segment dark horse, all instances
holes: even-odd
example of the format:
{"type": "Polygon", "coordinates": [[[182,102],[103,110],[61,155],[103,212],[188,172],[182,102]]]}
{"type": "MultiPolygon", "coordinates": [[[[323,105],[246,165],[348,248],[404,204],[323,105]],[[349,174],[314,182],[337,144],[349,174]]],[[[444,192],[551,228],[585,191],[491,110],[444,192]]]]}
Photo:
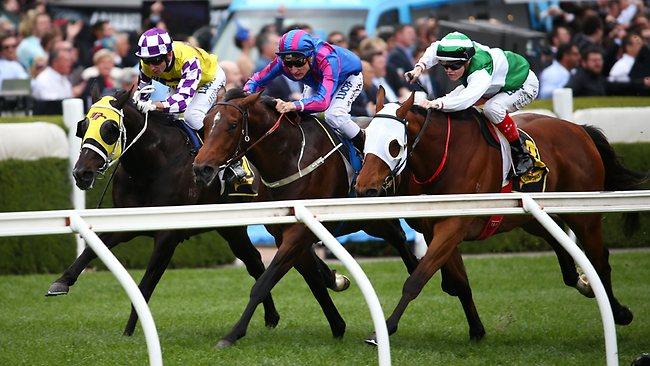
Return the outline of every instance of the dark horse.
{"type": "MultiPolygon", "coordinates": [[[[150,112],[145,132],[121,157],[114,178],[112,195],[115,207],[137,207],[239,202],[251,199],[243,197],[231,198],[221,193],[221,187],[219,183],[206,187],[197,183],[192,172],[192,157],[187,137],[168,115],[156,112],[150,112]]],[[[130,101],[130,92],[118,92],[115,97],[104,97],[99,103],[95,101],[89,112],[90,118],[80,123],[81,131],[76,132],[83,137],[84,146],[72,172],[78,187],[85,190],[92,186],[98,173],[104,170],[111,158],[102,157],[99,153],[110,154],[105,150],[116,148],[122,150],[131,143],[145,126],[145,116],[138,112],[130,101]],[[123,135],[125,139],[121,148],[116,146],[123,135]],[[124,114],[122,118],[111,107],[124,114]]],[[[177,245],[189,237],[212,229],[192,230],[162,230],[158,231],[102,233],[98,237],[110,248],[141,235],[154,237],[154,248],[139,287],[145,299],[149,300],[155,287],[166,269],[177,245]]],[[[265,270],[260,255],[251,242],[244,227],[217,228],[218,233],[227,241],[234,254],[244,262],[250,275],[257,279],[265,270]]],[[[88,246],[74,262],[49,288],[48,296],[67,294],[70,286],[75,283],[80,273],[96,255],[88,246]]],[[[270,327],[277,325],[279,317],[270,294],[264,301],[266,325],[270,327]]],[[[124,331],[124,335],[132,335],[137,321],[137,314],[133,308],[124,331]]]]}
{"type": "MultiPolygon", "coordinates": [[[[489,146],[470,111],[448,114],[431,110],[430,122],[425,125],[427,111],[414,105],[414,94],[401,106],[393,104],[384,105],[383,94],[380,90],[377,100],[378,115],[389,115],[395,118],[374,119],[371,124],[390,124],[392,130],[402,136],[407,135],[406,146],[400,144],[398,139],[385,141],[392,157],[407,159],[412,176],[407,177],[407,194],[452,194],[500,192],[502,179],[502,159],[499,150],[489,146]],[[417,137],[421,137],[421,142],[410,152],[417,137]],[[439,172],[436,179],[431,180],[435,170],[439,172]],[[446,162],[443,168],[439,168],[445,156],[446,162]]],[[[536,142],[542,158],[550,170],[546,185],[547,191],[593,191],[634,189],[644,182],[645,176],[625,168],[618,159],[602,132],[592,126],[582,126],[555,118],[531,114],[516,115],[518,123],[536,142]]],[[[417,297],[426,283],[464,240],[476,240],[487,221],[488,217],[451,217],[419,220],[429,244],[427,252],[404,284],[400,301],[387,321],[389,335],[396,331],[400,319],[409,303],[417,297]]],[[[589,259],[599,274],[609,298],[616,323],[625,326],[633,320],[633,314],[628,308],[620,304],[613,294],[608,259],[609,252],[603,244],[601,214],[562,214],[554,219],[565,223],[574,231],[589,259]]],[[[543,238],[556,249],[566,285],[575,286],[578,277],[571,258],[542,226],[528,215],[506,217],[497,232],[505,232],[521,225],[528,232],[543,238]]],[[[373,196],[381,194],[390,183],[391,168],[375,154],[367,154],[356,187],[358,195],[373,196]]],[[[638,215],[626,216],[627,223],[638,227],[638,215]]],[[[373,128],[368,127],[368,139],[372,139],[373,128]]]]}
{"type": "MultiPolygon", "coordinates": [[[[231,89],[227,93],[224,101],[217,104],[204,120],[206,141],[193,163],[196,176],[208,183],[212,181],[219,170],[244,153],[258,169],[264,182],[279,182],[296,174],[298,169],[307,170],[312,164],[332,151],[336,144],[321,123],[311,116],[294,114],[281,115],[275,111],[275,100],[255,94],[247,96],[241,90],[231,89]]],[[[251,291],[250,300],[240,319],[229,333],[219,341],[218,346],[223,347],[231,345],[244,336],[250,320],[257,306],[292,266],[296,266],[307,282],[323,310],[335,337],[342,337],[345,331],[345,323],[332,301],[320,278],[309,274],[315,271],[311,256],[305,256],[305,252],[317,238],[303,223],[268,227],[269,232],[275,237],[279,250],[265,272],[256,282],[251,291]]],[[[266,200],[278,200],[347,197],[350,189],[343,158],[334,152],[323,163],[310,173],[305,173],[291,182],[268,189],[266,200]]],[[[342,229],[335,223],[326,224],[329,230],[344,234],[362,229],[371,235],[385,239],[398,250],[410,274],[418,262],[405,244],[405,236],[396,219],[371,222],[354,222],[342,229]]],[[[474,338],[482,337],[484,330],[474,306],[461,256],[456,251],[443,271],[443,281],[451,294],[462,293],[470,296],[462,299],[474,338]]]]}

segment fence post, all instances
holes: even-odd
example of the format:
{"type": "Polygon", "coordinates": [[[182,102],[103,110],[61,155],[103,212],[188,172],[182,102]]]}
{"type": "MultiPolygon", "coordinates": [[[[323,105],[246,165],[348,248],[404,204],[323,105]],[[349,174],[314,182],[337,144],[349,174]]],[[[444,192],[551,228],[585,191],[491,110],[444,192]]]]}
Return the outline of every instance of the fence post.
{"type": "MultiPolygon", "coordinates": [[[[63,99],[63,119],[68,131],[69,155],[69,168],[71,184],[71,198],[73,209],[77,210],[81,210],[85,209],[85,192],[78,188],[74,183],[74,179],[72,176],[72,170],[79,156],[81,145],[80,139],[75,136],[77,122],[84,118],[84,108],[82,99],[77,98],[63,99]]],[[[75,234],[77,246],[77,257],[82,253],[85,247],[85,243],[79,234],[75,234]]]]}
{"type": "Polygon", "coordinates": [[[554,113],[560,118],[569,121],[573,121],[573,98],[572,89],[568,88],[561,88],[559,89],[555,89],[552,96],[553,106],[554,113]]]}

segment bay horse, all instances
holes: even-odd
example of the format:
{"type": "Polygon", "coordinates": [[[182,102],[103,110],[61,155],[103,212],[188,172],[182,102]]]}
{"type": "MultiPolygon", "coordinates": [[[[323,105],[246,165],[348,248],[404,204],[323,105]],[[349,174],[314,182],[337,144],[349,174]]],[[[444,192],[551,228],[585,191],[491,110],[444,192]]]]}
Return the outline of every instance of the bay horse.
{"type": "MultiPolygon", "coordinates": [[[[194,162],[194,170],[197,177],[208,184],[213,181],[217,173],[227,165],[244,155],[258,168],[263,182],[271,187],[266,192],[268,200],[314,199],[319,198],[348,197],[350,189],[344,159],[336,150],[337,143],[324,125],[312,116],[293,113],[280,115],[275,109],[275,100],[267,97],[260,97],[260,93],[248,95],[239,89],[232,89],[227,92],[223,101],[217,103],[204,119],[205,141],[194,162]],[[321,161],[321,165],[312,170],[313,163],[321,161]]],[[[342,337],[346,326],[319,277],[314,274],[313,257],[305,254],[317,237],[301,223],[287,225],[267,226],[267,230],[274,236],[278,250],[271,263],[252,288],[249,301],[241,317],[229,333],[217,343],[217,347],[228,347],[244,336],[251,318],[257,306],[293,265],[305,279],[325,314],[334,337],[342,337]]],[[[447,292],[460,298],[470,325],[471,338],[480,339],[485,332],[474,305],[461,256],[456,250],[443,270],[443,287],[447,292]]],[[[369,222],[352,222],[343,229],[336,223],[325,223],[328,229],[340,235],[363,229],[369,234],[386,240],[398,250],[410,274],[416,268],[417,260],[406,245],[405,237],[397,219],[369,222]]]]}
{"type": "MultiPolygon", "coordinates": [[[[150,112],[145,126],[145,116],[138,111],[130,100],[130,91],[118,91],[114,97],[104,97],[99,102],[95,96],[87,118],[79,123],[77,134],[84,140],[81,152],[73,170],[76,185],[84,191],[92,187],[98,174],[104,172],[111,160],[119,158],[119,164],[114,175],[112,195],[114,207],[135,207],[225,203],[250,201],[250,197],[229,197],[221,191],[220,181],[209,187],[196,183],[192,170],[192,163],[194,156],[190,154],[190,144],[188,138],[176,125],[172,116],[159,112],[150,112]],[[113,157],[111,151],[118,151],[113,157]]],[[[102,233],[98,235],[109,249],[117,245],[142,235],[152,237],[154,241],[153,251],[139,286],[144,298],[148,301],[169,263],[178,244],[189,237],[214,229],[192,229],[188,230],[172,230],[102,233]]],[[[243,261],[249,274],[257,279],[265,270],[260,255],[251,242],[245,227],[225,227],[215,229],[226,241],[236,257],[243,261]]],[[[97,255],[87,246],[81,255],[51,285],[46,296],[51,296],[67,294],[70,288],[77,280],[80,274],[97,255]]],[[[265,322],[268,327],[275,327],[280,319],[270,294],[264,300],[265,322]]],[[[137,314],[132,306],[131,314],[124,330],[124,335],[132,335],[137,321],[137,314]]]]}
{"type": "MultiPolygon", "coordinates": [[[[381,128],[367,128],[366,153],[369,140],[381,138],[372,135],[382,130],[388,131],[385,136],[394,135],[384,141],[393,161],[385,161],[376,154],[367,153],[356,186],[359,196],[376,196],[384,193],[393,180],[394,166],[406,163],[412,175],[401,178],[407,180],[405,191],[409,194],[455,194],[499,192],[502,186],[502,159],[500,150],[490,146],[482,134],[471,110],[449,114],[434,110],[428,112],[414,104],[414,92],[402,106],[395,103],[384,104],[383,90],[379,91],[376,106],[377,114],[370,125],[381,128]]],[[[556,118],[533,114],[514,115],[520,127],[534,139],[542,159],[550,169],[546,184],[547,191],[580,191],[633,190],[647,180],[646,176],[628,169],[622,165],[605,136],[595,127],[576,124],[556,118]]],[[[490,217],[450,217],[422,219],[418,221],[429,244],[415,271],[405,281],[400,300],[387,321],[388,334],[395,333],[408,304],[417,297],[425,285],[463,240],[476,240],[490,217]]],[[[562,214],[554,219],[567,224],[576,235],[587,256],[599,274],[608,296],[616,324],[627,325],[633,320],[632,312],[617,301],[612,289],[608,249],[603,245],[601,214],[562,214]]],[[[529,215],[505,216],[497,232],[505,232],[520,226],[530,233],[542,237],[556,249],[566,285],[574,286],[578,277],[572,260],[549,233],[529,215]]],[[[638,214],[626,215],[626,225],[631,229],[638,228],[638,214]]]]}

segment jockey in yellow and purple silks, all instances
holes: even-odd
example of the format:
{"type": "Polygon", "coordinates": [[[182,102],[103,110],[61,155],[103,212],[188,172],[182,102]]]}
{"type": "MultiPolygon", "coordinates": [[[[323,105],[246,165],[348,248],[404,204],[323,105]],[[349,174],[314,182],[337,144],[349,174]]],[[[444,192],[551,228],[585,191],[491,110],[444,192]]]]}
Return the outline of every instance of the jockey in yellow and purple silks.
{"type": "MultiPolygon", "coordinates": [[[[138,42],[138,48],[136,55],[141,59],[140,66],[140,81],[134,97],[137,108],[144,113],[155,110],[171,113],[184,113],[185,123],[194,130],[199,130],[203,125],[203,120],[208,110],[216,100],[217,92],[225,85],[226,79],[225,74],[218,65],[217,56],[209,53],[202,49],[191,46],[182,42],[172,41],[170,36],[165,30],[158,28],[151,28],[142,34],[138,42]],[[173,92],[166,100],[155,102],[149,101],[149,94],[138,92],[144,87],[151,84],[153,79],[171,88],[173,92]]],[[[194,148],[198,150],[198,139],[193,139],[194,148]]]]}
{"type": "Polygon", "coordinates": [[[313,37],[308,33],[302,30],[292,30],[282,36],[279,43],[279,51],[273,61],[264,68],[252,76],[245,85],[244,91],[251,92],[257,92],[273,79],[282,74],[293,80],[302,82],[305,86],[302,99],[292,102],[277,100],[276,109],[281,113],[293,111],[316,112],[325,112],[325,120],[332,128],[336,129],[352,141],[354,145],[359,151],[363,151],[364,136],[363,132],[357,124],[352,121],[350,114],[351,105],[363,88],[363,78],[361,74],[361,62],[358,56],[346,49],[325,42],[313,37]]]}

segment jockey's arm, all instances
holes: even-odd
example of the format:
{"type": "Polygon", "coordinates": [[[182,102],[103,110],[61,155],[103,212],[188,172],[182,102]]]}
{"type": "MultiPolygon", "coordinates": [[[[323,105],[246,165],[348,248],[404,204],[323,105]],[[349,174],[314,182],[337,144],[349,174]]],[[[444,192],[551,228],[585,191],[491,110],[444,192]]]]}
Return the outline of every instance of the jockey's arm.
{"type": "Polygon", "coordinates": [[[181,69],[181,78],[176,88],[176,92],[170,96],[165,100],[161,102],[156,102],[157,109],[170,113],[180,113],[184,112],[197,91],[202,72],[198,58],[192,58],[184,63],[181,69]]]}
{"type": "Polygon", "coordinates": [[[275,57],[273,61],[266,66],[261,70],[251,76],[249,80],[246,83],[243,89],[246,92],[255,93],[259,91],[264,89],[265,85],[266,85],[282,73],[282,67],[281,62],[279,57],[275,57]]]}
{"type": "Polygon", "coordinates": [[[486,70],[482,69],[483,70],[478,70],[469,75],[467,79],[467,86],[454,95],[449,94],[439,99],[442,103],[442,110],[448,112],[464,110],[474,105],[487,91],[491,84],[492,77],[486,70]]]}

